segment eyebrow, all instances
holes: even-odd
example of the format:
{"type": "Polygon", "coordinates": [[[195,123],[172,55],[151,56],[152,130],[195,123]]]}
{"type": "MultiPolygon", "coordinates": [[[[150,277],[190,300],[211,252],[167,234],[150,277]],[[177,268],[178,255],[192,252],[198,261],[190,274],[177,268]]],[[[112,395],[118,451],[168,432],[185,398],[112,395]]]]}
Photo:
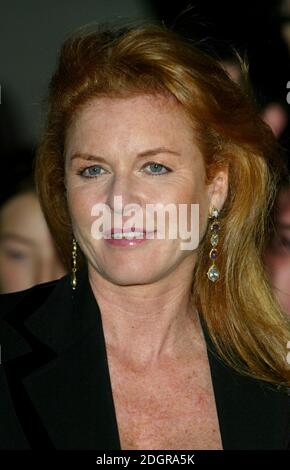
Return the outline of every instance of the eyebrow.
{"type": "MultiPolygon", "coordinates": [[[[178,152],[165,147],[159,147],[157,148],[149,149],[141,152],[137,154],[138,159],[139,158],[143,158],[149,156],[153,156],[162,153],[167,153],[179,156],[181,156],[182,155],[178,152]]],[[[106,161],[103,157],[99,156],[96,156],[85,153],[81,153],[77,152],[71,156],[71,161],[75,159],[85,159],[90,161],[99,160],[104,162],[106,161]]]]}
{"type": "Polygon", "coordinates": [[[9,233],[3,233],[5,234],[0,234],[0,242],[9,240],[15,241],[31,246],[35,246],[35,242],[23,236],[17,234],[9,233]]]}

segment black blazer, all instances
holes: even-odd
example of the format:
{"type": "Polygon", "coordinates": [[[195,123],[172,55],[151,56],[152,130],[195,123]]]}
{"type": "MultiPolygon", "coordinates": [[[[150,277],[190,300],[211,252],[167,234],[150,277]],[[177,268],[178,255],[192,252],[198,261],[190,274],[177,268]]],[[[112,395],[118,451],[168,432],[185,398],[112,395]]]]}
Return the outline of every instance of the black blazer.
{"type": "MultiPolygon", "coordinates": [[[[42,284],[21,292],[0,296],[0,334],[1,354],[0,377],[0,449],[66,449],[121,450],[113,399],[100,311],[89,283],[86,267],[78,275],[78,285],[74,294],[71,288],[69,274],[57,281],[42,284]]],[[[222,362],[216,354],[205,327],[202,322],[207,343],[209,361],[223,445],[223,449],[286,449],[290,441],[290,397],[280,391],[272,390],[261,381],[241,376],[222,362]]]]}

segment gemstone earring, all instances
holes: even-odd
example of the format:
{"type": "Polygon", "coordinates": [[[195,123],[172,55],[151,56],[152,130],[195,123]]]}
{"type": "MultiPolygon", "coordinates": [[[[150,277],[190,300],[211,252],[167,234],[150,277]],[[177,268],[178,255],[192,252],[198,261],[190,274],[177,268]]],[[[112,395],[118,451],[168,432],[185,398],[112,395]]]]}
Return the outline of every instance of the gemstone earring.
{"type": "Polygon", "coordinates": [[[72,289],[75,290],[77,285],[77,279],[76,275],[77,269],[76,265],[77,263],[77,243],[74,237],[72,243],[73,243],[72,254],[72,266],[71,283],[72,289]]]}
{"type": "Polygon", "coordinates": [[[220,229],[220,223],[218,219],[219,215],[219,211],[217,208],[213,207],[210,214],[209,219],[212,220],[210,226],[210,230],[212,234],[210,241],[212,247],[209,254],[209,259],[213,262],[209,269],[207,273],[208,278],[213,282],[215,282],[219,279],[220,275],[219,271],[215,263],[216,257],[217,259],[218,252],[216,248],[219,241],[219,237],[218,233],[220,229]]]}

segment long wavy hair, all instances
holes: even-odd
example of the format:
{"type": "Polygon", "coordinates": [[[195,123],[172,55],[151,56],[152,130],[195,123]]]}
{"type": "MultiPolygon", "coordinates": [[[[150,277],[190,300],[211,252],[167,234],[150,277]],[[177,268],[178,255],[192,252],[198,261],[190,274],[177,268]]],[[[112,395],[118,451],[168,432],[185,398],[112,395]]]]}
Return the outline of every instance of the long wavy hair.
{"type": "Polygon", "coordinates": [[[228,196],[220,214],[221,225],[218,264],[221,278],[214,284],[206,277],[209,266],[210,229],[200,243],[192,283],[192,301],[199,311],[220,357],[229,365],[241,373],[267,382],[283,390],[290,385],[290,367],[287,361],[287,344],[290,339],[290,322],[279,306],[272,292],[261,257],[269,231],[269,217],[283,169],[280,149],[270,128],[262,121],[250,96],[231,80],[217,59],[196,44],[165,25],[145,21],[140,24],[101,23],[90,29],[81,29],[66,39],[60,51],[58,65],[49,85],[46,126],[38,148],[35,164],[36,185],[46,218],[67,268],[71,269],[71,252],[72,230],[67,204],[64,182],[64,146],[66,131],[75,113],[92,98],[104,96],[117,97],[129,97],[134,94],[161,93],[175,97],[190,117],[204,160],[206,171],[206,183],[210,183],[218,170],[226,166],[229,171],[229,183],[228,196]]]}

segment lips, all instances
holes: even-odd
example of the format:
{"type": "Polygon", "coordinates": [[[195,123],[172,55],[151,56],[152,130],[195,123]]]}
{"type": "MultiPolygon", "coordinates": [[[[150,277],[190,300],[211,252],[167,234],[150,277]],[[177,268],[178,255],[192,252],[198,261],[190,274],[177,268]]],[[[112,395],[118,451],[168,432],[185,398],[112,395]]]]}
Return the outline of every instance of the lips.
{"type": "Polygon", "coordinates": [[[119,228],[115,227],[110,230],[112,231],[105,231],[104,234],[105,237],[112,237],[115,235],[113,234],[122,233],[122,234],[127,233],[134,234],[135,232],[136,236],[141,233],[145,236],[144,237],[148,234],[150,234],[154,232],[155,231],[150,231],[148,232],[142,228],[133,227],[124,229],[125,228],[119,228]]]}

